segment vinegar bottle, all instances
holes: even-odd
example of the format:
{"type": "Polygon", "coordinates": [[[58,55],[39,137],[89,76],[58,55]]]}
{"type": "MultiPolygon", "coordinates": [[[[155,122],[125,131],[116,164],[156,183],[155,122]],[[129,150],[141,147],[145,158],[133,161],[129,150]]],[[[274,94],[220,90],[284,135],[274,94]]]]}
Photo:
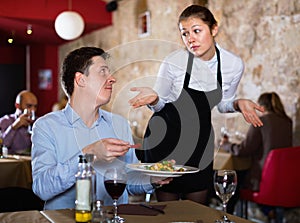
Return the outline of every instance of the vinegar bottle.
{"type": "Polygon", "coordinates": [[[93,205],[96,201],[96,172],[94,168],[93,169],[94,158],[94,154],[85,154],[85,156],[87,163],[87,168],[88,174],[91,178],[91,194],[92,198],[91,202],[93,205]]]}
{"type": "Polygon", "coordinates": [[[91,191],[92,186],[91,177],[88,170],[87,162],[84,155],[79,155],[78,171],[76,175],[76,191],[75,212],[75,219],[76,223],[90,223],[92,218],[91,209],[92,200],[91,191]]]}

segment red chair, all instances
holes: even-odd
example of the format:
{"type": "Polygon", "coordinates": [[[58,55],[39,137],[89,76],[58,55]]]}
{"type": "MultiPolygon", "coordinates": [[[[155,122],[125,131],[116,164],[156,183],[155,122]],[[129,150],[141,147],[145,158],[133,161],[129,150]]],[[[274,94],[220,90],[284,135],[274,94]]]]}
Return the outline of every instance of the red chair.
{"type": "Polygon", "coordinates": [[[300,183],[300,146],[294,147],[275,149],[270,151],[265,161],[262,171],[262,175],[260,184],[259,191],[253,191],[245,189],[240,189],[240,199],[242,203],[242,209],[246,218],[247,218],[247,201],[255,202],[255,203],[274,207],[275,208],[285,208],[300,207],[300,191],[299,187],[300,183]],[[243,204],[246,204],[244,209],[243,204]]]}

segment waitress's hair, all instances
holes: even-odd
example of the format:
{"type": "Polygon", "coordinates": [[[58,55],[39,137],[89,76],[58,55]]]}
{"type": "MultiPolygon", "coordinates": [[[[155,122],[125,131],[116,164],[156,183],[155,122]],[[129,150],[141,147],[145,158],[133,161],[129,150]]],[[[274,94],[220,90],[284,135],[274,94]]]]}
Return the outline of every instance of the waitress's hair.
{"type": "Polygon", "coordinates": [[[280,98],[277,93],[273,92],[269,92],[261,94],[258,100],[258,103],[265,108],[266,111],[275,113],[276,114],[283,117],[290,119],[287,115],[286,113],[283,105],[280,98]]]}
{"type": "Polygon", "coordinates": [[[187,19],[191,17],[195,17],[200,19],[206,24],[207,24],[211,31],[216,24],[217,26],[217,22],[213,15],[209,9],[203,6],[197,5],[192,5],[188,7],[179,15],[178,26],[180,22],[187,19]]]}

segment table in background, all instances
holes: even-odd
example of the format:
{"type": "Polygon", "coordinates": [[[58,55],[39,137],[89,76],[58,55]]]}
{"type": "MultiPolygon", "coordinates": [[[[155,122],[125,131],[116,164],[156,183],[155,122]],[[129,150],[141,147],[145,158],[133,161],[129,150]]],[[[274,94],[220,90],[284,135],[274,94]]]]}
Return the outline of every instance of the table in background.
{"type": "MultiPolygon", "coordinates": [[[[221,219],[223,212],[211,208],[206,206],[201,205],[191,201],[186,200],[182,201],[156,202],[150,204],[157,205],[166,205],[164,210],[166,214],[159,214],[155,216],[133,215],[120,215],[126,219],[126,223],[151,223],[186,222],[194,222],[197,220],[203,223],[212,223],[217,219],[221,219]]],[[[15,212],[7,213],[0,213],[0,222],[7,223],[49,223],[49,221],[53,223],[75,223],[74,216],[74,210],[67,209],[63,210],[48,210],[40,212],[36,211],[15,212]],[[48,222],[47,217],[49,220],[48,222]]],[[[230,219],[237,223],[251,223],[247,220],[233,215],[228,215],[229,219],[230,219]]]]}
{"type": "Polygon", "coordinates": [[[247,157],[241,157],[232,155],[231,153],[219,150],[215,152],[213,168],[216,170],[223,169],[237,170],[238,171],[242,170],[246,170],[250,168],[251,166],[251,158],[247,157]]]}
{"type": "Polygon", "coordinates": [[[19,187],[24,188],[31,189],[32,185],[32,180],[31,161],[31,157],[29,156],[10,155],[6,158],[1,158],[0,161],[0,188],[15,187],[19,187]]]}

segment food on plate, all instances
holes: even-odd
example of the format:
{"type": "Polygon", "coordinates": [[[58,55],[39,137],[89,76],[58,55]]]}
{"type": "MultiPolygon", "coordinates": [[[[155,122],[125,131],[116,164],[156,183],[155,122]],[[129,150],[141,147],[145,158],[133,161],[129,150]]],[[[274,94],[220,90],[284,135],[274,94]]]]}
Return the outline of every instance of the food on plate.
{"type": "Polygon", "coordinates": [[[165,160],[167,161],[158,162],[151,165],[145,166],[146,171],[147,170],[162,171],[179,172],[184,172],[185,170],[184,168],[180,167],[181,168],[176,168],[175,165],[176,161],[174,160],[165,160]]]}

